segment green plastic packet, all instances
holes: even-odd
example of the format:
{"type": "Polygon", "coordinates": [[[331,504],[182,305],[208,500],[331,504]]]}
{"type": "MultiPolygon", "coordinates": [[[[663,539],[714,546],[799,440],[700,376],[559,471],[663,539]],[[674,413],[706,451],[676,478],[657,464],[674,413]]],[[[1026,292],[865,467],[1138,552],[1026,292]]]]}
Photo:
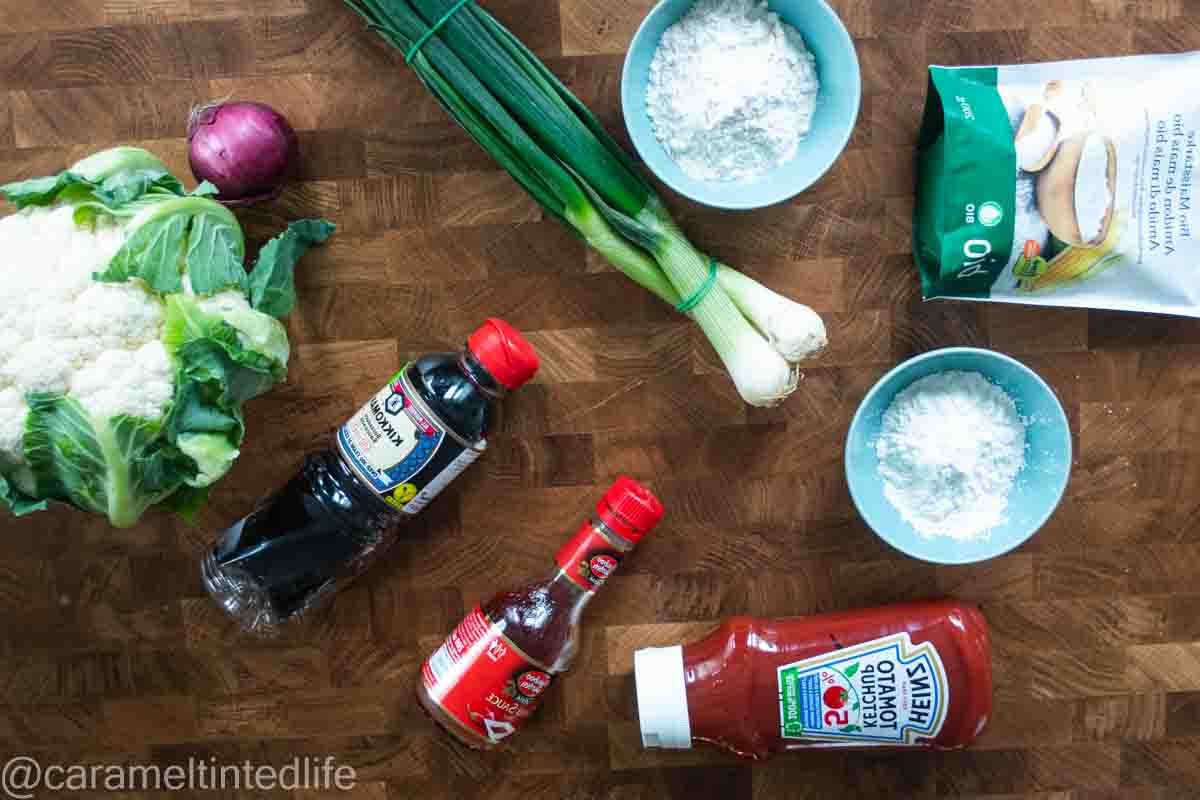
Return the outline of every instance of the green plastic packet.
{"type": "Polygon", "coordinates": [[[1200,249],[1192,219],[1195,167],[1200,151],[1200,98],[1191,89],[1200,77],[1200,53],[988,67],[929,67],[929,86],[920,135],[913,246],[925,299],[948,298],[1138,311],[1200,316],[1200,249]]]}

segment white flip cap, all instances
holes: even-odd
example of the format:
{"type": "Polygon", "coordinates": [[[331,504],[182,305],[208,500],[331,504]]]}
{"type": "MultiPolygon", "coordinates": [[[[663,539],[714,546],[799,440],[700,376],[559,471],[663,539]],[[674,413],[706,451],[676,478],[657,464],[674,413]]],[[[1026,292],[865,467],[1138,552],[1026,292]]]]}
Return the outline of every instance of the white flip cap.
{"type": "Polygon", "coordinates": [[[663,648],[649,648],[636,651],[634,655],[634,668],[638,710],[643,747],[652,748],[689,749],[692,745],[684,672],[682,646],[663,648]]]}

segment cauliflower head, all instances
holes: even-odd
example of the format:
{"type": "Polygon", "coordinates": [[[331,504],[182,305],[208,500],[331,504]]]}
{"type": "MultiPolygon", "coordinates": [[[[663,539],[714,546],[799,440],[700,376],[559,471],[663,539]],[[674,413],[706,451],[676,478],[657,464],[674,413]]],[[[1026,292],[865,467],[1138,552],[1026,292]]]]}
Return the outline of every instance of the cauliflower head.
{"type": "Polygon", "coordinates": [[[285,378],[290,345],[280,320],[295,304],[293,268],[306,249],[328,238],[334,226],[320,220],[301,220],[262,248],[254,271],[246,274],[244,234],[232,213],[209,197],[213,189],[204,183],[189,195],[154,155],[136,148],[117,148],[90,156],[59,175],[0,186],[0,191],[19,211],[0,219],[0,504],[19,514],[43,509],[53,500],[107,516],[115,526],[133,525],[150,506],[163,505],[189,517],[204,501],[208,488],[231,468],[245,434],[241,405],[285,378]]]}

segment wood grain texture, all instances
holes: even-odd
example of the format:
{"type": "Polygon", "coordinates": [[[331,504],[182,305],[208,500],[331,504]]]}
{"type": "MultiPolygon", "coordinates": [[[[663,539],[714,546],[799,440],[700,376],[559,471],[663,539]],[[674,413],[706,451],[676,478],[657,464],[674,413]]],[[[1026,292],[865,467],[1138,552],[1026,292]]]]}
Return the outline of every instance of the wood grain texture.
{"type": "MultiPolygon", "coordinates": [[[[284,763],[296,756],[329,756],[358,770],[357,798],[403,798],[945,798],[1056,800],[1166,800],[1200,793],[1200,325],[1184,320],[1112,313],[920,302],[909,244],[916,137],[928,64],[998,63],[1200,49],[1200,6],[1183,0],[993,0],[836,0],[862,59],[865,102],[850,148],[825,177],[793,202],[752,214],[725,214],[666,195],[696,243],[825,313],[834,341],[783,408],[754,410],[742,405],[709,346],[694,328],[603,264],[539,211],[448,119],[411,73],[336,0],[0,0],[0,182],[49,173],[103,145],[139,143],[186,176],[185,120],[192,104],[226,96],[271,102],[296,123],[304,152],[301,172],[275,204],[240,213],[256,242],[299,214],[331,217],[341,232],[301,267],[299,306],[288,322],[295,354],[288,383],[249,406],[245,452],[194,528],[154,514],[128,532],[64,510],[0,523],[0,757],[23,752],[53,763],[284,763]],[[977,748],[966,753],[803,754],[753,766],[703,747],[683,754],[640,749],[630,674],[635,648],[696,639],[725,614],[798,615],[951,593],[980,602],[994,630],[997,713],[977,748]],[[490,452],[417,521],[379,565],[309,624],[278,643],[248,639],[203,595],[196,563],[216,532],[279,483],[409,355],[457,346],[486,315],[502,315],[526,331],[543,356],[543,372],[505,404],[490,452]],[[858,401],[895,361],[941,345],[991,346],[1022,358],[1051,382],[1071,417],[1078,451],[1068,498],[1045,529],[1020,550],[980,566],[943,569],[907,560],[887,548],[856,517],[842,476],[842,440],[858,401]],[[669,514],[592,606],[579,660],[508,754],[475,754],[454,745],[420,715],[411,697],[418,664],[476,600],[543,571],[559,543],[614,476],[641,476],[661,494],[669,514]]],[[[625,140],[618,91],[623,52],[651,0],[484,0],[625,140]]]]}

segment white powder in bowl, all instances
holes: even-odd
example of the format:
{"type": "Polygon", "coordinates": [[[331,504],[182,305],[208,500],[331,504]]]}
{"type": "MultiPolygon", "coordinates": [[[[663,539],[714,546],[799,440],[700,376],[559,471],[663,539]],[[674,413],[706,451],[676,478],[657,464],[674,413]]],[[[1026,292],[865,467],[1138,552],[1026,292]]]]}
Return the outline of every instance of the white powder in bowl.
{"type": "Polygon", "coordinates": [[[768,10],[767,3],[753,0],[700,0],[663,34],[651,64],[645,104],[656,138],[687,175],[701,181],[733,181],[754,179],[795,157],[801,139],[808,134],[819,88],[815,61],[799,32],[768,10]]]}
{"type": "Polygon", "coordinates": [[[880,473],[885,482],[885,496],[918,533],[925,537],[946,536],[962,540],[984,538],[992,528],[1005,522],[1009,495],[1024,464],[1026,428],[1010,395],[979,373],[953,370],[922,377],[900,392],[885,412],[876,446],[880,473]]]}

